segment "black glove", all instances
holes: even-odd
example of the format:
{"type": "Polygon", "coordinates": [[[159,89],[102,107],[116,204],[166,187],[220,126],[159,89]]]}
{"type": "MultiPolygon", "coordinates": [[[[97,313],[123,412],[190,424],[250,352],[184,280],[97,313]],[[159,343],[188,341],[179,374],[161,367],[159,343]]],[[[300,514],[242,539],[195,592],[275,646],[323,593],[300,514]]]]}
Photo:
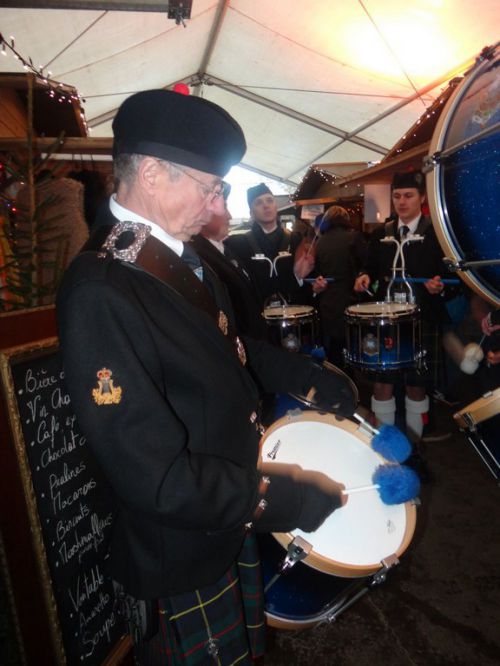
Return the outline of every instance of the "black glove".
{"type": "Polygon", "coordinates": [[[306,532],[313,532],[317,530],[326,519],[333,511],[341,506],[341,500],[340,495],[325,492],[314,484],[308,483],[302,483],[302,508],[298,520],[297,527],[306,532]]]}
{"type": "Polygon", "coordinates": [[[341,506],[340,488],[323,474],[319,472],[305,471],[294,465],[283,465],[280,474],[268,474],[270,481],[269,487],[266,495],[267,507],[254,525],[256,532],[289,532],[298,528],[306,532],[314,532],[333,511],[341,506]],[[285,474],[285,468],[290,468],[290,475],[285,474]]]}
{"type": "Polygon", "coordinates": [[[323,367],[315,367],[310,379],[311,385],[308,392],[313,392],[312,401],[314,405],[318,410],[330,413],[332,412],[347,417],[352,416],[357,406],[358,397],[348,377],[343,374],[338,374],[323,367]]]}

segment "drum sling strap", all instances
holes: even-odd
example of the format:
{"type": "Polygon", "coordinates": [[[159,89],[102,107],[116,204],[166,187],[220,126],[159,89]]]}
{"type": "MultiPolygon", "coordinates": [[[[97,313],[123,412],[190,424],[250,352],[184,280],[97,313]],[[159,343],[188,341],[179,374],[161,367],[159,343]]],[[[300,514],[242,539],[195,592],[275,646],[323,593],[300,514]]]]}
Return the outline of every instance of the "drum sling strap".
{"type": "MultiPolygon", "coordinates": [[[[265,253],[259,244],[258,239],[254,231],[250,230],[247,234],[248,241],[254,254],[260,254],[265,253]]],[[[278,248],[278,252],[290,252],[291,236],[288,230],[284,229],[280,229],[284,232],[278,248]]]]}
{"type": "MultiPolygon", "coordinates": [[[[246,362],[244,347],[234,329],[232,321],[232,314],[227,296],[223,292],[216,274],[206,263],[202,262],[203,271],[205,278],[205,282],[201,282],[190,267],[172,250],[153,236],[149,236],[143,244],[137,256],[131,264],[149,273],[165,284],[195,307],[205,312],[210,318],[214,320],[221,332],[231,341],[242,364],[246,362]],[[230,312],[229,318],[223,310],[217,307],[219,302],[225,310],[230,312]],[[213,296],[205,284],[209,284],[213,291],[213,296]]],[[[108,225],[97,228],[81,251],[101,251],[106,240],[114,226],[108,225]]]]}

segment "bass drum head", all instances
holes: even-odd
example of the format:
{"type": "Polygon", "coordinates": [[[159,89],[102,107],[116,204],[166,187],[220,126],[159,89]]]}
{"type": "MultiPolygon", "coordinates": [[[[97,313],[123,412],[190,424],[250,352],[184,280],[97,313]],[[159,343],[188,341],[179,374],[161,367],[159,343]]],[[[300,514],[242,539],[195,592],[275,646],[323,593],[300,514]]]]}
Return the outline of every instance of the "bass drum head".
{"type": "MultiPolygon", "coordinates": [[[[444,254],[454,262],[499,260],[500,204],[500,106],[499,102],[500,82],[498,67],[500,63],[500,54],[497,47],[464,78],[448,101],[435,128],[430,147],[429,163],[431,170],[427,175],[427,188],[431,215],[438,239],[444,254]]],[[[500,265],[458,271],[458,275],[480,296],[495,306],[500,306],[500,265]]]]}
{"type": "MultiPolygon", "coordinates": [[[[302,563],[322,572],[348,578],[362,577],[374,573],[380,569],[382,560],[392,555],[400,556],[407,548],[412,538],[416,521],[415,507],[412,503],[389,505],[383,503],[377,491],[373,490],[351,494],[345,506],[333,512],[314,533],[306,533],[298,529],[290,533],[273,535],[285,550],[294,536],[300,536],[312,545],[312,550],[302,563]]],[[[303,414],[283,417],[273,424],[266,432],[261,441],[261,463],[270,464],[271,472],[273,464],[297,464],[305,470],[320,471],[351,489],[370,484],[375,469],[386,461],[371,448],[368,439],[353,422],[314,412],[304,412],[303,414]]]]}

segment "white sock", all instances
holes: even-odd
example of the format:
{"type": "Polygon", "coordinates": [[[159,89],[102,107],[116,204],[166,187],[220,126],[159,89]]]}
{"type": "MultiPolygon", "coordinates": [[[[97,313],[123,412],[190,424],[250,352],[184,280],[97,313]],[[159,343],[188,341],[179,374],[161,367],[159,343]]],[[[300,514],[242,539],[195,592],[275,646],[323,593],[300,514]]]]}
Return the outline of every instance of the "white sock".
{"type": "Polygon", "coordinates": [[[406,421],[407,434],[410,440],[414,442],[418,442],[422,436],[424,425],[428,421],[429,399],[427,395],[422,401],[414,401],[407,396],[405,397],[406,421]]]}
{"type": "Polygon", "coordinates": [[[372,395],[371,402],[371,407],[379,423],[389,425],[394,425],[395,421],[396,405],[395,397],[393,397],[388,400],[378,400],[372,395]]]}

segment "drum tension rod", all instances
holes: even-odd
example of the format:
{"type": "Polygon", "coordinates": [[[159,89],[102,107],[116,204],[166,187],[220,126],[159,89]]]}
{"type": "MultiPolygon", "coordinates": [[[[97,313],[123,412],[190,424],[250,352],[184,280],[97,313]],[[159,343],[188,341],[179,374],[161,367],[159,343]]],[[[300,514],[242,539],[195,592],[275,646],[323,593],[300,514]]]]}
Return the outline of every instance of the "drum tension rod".
{"type": "Polygon", "coordinates": [[[382,568],[374,574],[370,585],[373,586],[383,583],[386,579],[388,570],[399,563],[399,558],[394,554],[384,558],[381,562],[382,568]]]}
{"type": "Polygon", "coordinates": [[[287,553],[284,559],[278,566],[278,573],[273,576],[264,588],[265,594],[273,584],[277,581],[280,576],[288,571],[298,562],[306,558],[312,549],[312,545],[300,536],[295,536],[291,542],[287,545],[287,553]]]}
{"type": "Polygon", "coordinates": [[[312,545],[300,536],[295,536],[293,540],[289,544],[287,548],[287,554],[283,561],[279,567],[279,573],[282,574],[286,572],[298,562],[306,558],[312,549],[312,545]]]}

